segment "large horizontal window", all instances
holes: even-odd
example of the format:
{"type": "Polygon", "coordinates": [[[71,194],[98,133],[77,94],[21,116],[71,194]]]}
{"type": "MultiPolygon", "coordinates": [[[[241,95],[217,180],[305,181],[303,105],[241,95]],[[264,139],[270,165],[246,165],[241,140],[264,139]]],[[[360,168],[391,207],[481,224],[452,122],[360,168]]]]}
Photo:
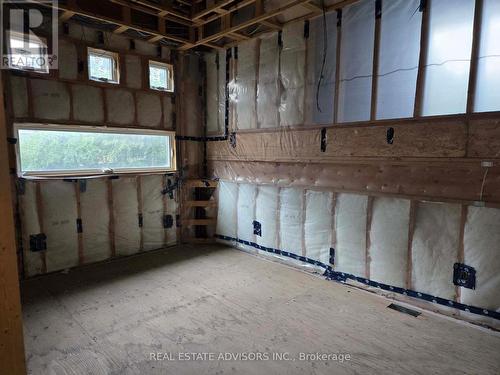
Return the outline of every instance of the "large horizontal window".
{"type": "Polygon", "coordinates": [[[31,124],[16,124],[15,128],[17,133],[18,171],[19,176],[60,176],[93,175],[121,173],[160,172],[175,170],[175,136],[173,132],[114,128],[104,128],[31,124]]]}

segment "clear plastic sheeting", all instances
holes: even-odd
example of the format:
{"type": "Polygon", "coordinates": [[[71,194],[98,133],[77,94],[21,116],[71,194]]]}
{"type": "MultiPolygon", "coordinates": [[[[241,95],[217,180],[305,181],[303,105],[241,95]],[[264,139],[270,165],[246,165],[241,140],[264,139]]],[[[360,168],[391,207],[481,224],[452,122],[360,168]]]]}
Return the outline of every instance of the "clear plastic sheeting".
{"type": "Polygon", "coordinates": [[[278,222],[279,188],[272,186],[259,186],[257,192],[255,214],[255,219],[261,226],[261,236],[256,236],[256,242],[260,245],[272,248],[278,248],[278,237],[279,231],[278,222]]]}
{"type": "Polygon", "coordinates": [[[337,37],[336,16],[336,12],[326,13],[326,41],[325,38],[324,21],[322,16],[315,18],[310,21],[309,32],[309,37],[307,40],[307,77],[305,107],[306,124],[328,124],[333,122],[334,118],[334,105],[335,85],[336,63],[336,51],[337,37]],[[322,76],[323,76],[320,83],[321,71],[324,56],[325,60],[322,76]]]}
{"type": "Polygon", "coordinates": [[[108,202],[108,198],[107,181],[103,179],[90,179],[85,181],[85,189],[80,189],[80,198],[81,216],[83,227],[82,240],[83,238],[83,259],[84,263],[90,263],[100,261],[111,257],[109,228],[110,216],[108,202]]]}
{"type": "Polygon", "coordinates": [[[340,63],[340,76],[338,122],[346,122],[365,121],[370,119],[374,45],[375,17],[375,0],[363,0],[343,9],[340,63]]]}
{"type": "Polygon", "coordinates": [[[261,37],[260,45],[259,76],[257,92],[257,119],[259,128],[276,128],[279,124],[278,120],[279,96],[280,89],[279,86],[279,59],[278,34],[274,32],[261,37]]]}
{"type": "Polygon", "coordinates": [[[337,195],[335,211],[335,232],[336,236],[335,247],[336,251],[335,258],[335,270],[341,272],[362,276],[366,276],[366,235],[367,213],[367,196],[341,193],[337,195]]]}
{"type": "Polygon", "coordinates": [[[207,129],[209,133],[218,133],[223,131],[225,122],[225,99],[226,95],[225,90],[225,84],[226,80],[225,73],[226,65],[225,56],[225,52],[215,52],[205,54],[207,87],[206,89],[207,123],[207,129]]]}
{"type": "Polygon", "coordinates": [[[294,188],[282,188],[280,191],[280,218],[280,231],[279,235],[280,243],[280,249],[292,252],[296,254],[303,254],[305,250],[303,244],[303,227],[304,219],[305,193],[303,190],[294,188]]]}
{"type": "Polygon", "coordinates": [[[451,300],[455,299],[455,287],[452,281],[453,264],[457,262],[459,241],[461,209],[461,205],[426,202],[419,202],[417,206],[412,246],[412,289],[451,300]]]}
{"type": "Polygon", "coordinates": [[[219,234],[234,238],[237,238],[237,204],[236,204],[238,197],[238,184],[220,180],[218,184],[218,207],[217,234],[219,234]]]}
{"type": "Polygon", "coordinates": [[[474,305],[497,311],[500,311],[500,215],[500,209],[480,207],[469,207],[467,219],[464,234],[464,263],[469,266],[473,267],[476,271],[476,289],[461,288],[461,303],[474,305]]]}
{"type": "Polygon", "coordinates": [[[259,43],[258,39],[254,39],[242,43],[238,45],[237,75],[234,87],[235,93],[236,123],[237,129],[245,129],[256,128],[257,117],[256,110],[256,85],[258,61],[258,51],[259,43]]]}
{"type": "Polygon", "coordinates": [[[392,0],[382,2],[382,16],[381,21],[378,78],[377,95],[377,119],[384,119],[413,117],[420,48],[420,32],[422,20],[422,13],[415,10],[419,8],[420,0],[392,0]]]}
{"type": "Polygon", "coordinates": [[[165,229],[163,226],[164,207],[163,202],[164,197],[162,193],[164,176],[162,175],[141,176],[142,209],[143,221],[143,225],[142,229],[143,233],[143,250],[147,251],[161,248],[164,246],[165,238],[165,229]]]}
{"type": "Polygon", "coordinates": [[[318,260],[325,264],[329,264],[330,253],[330,249],[332,241],[332,222],[333,218],[332,211],[332,193],[327,192],[307,191],[306,196],[305,223],[304,228],[305,256],[312,259],[318,260]]]}
{"type": "Polygon", "coordinates": [[[466,109],[468,84],[472,43],[472,35],[475,1],[471,0],[434,0],[430,1],[429,38],[426,62],[423,103],[423,115],[441,115],[459,113],[464,113],[466,109]]]}
{"type": "Polygon", "coordinates": [[[500,74],[500,1],[496,0],[483,0],[482,20],[480,38],[478,66],[477,67],[477,83],[475,97],[475,106],[474,110],[477,112],[496,111],[500,110],[500,74]]]}
{"type": "Polygon", "coordinates": [[[138,219],[138,210],[137,187],[136,178],[120,178],[112,181],[113,189],[114,223],[116,255],[130,255],[140,251],[140,231],[138,219]]]}
{"type": "Polygon", "coordinates": [[[78,244],[77,233],[77,210],[75,184],[72,182],[58,180],[56,181],[45,181],[41,183],[40,189],[43,208],[41,216],[44,231],[47,237],[46,263],[47,267],[47,272],[50,272],[73,267],[79,264],[78,244]]]}
{"type": "Polygon", "coordinates": [[[290,126],[304,124],[304,99],[305,77],[305,48],[306,41],[303,34],[304,26],[303,22],[296,22],[287,25],[283,28],[282,35],[283,44],[280,61],[281,82],[283,89],[281,92],[281,97],[279,110],[280,114],[280,126],[290,126]]]}
{"type": "Polygon", "coordinates": [[[406,287],[406,282],[408,243],[408,233],[409,221],[410,201],[401,199],[391,198],[374,198],[370,232],[369,234],[370,242],[369,247],[370,279],[397,287],[406,287]]]}
{"type": "Polygon", "coordinates": [[[24,193],[19,196],[20,213],[22,225],[22,241],[24,269],[25,275],[29,277],[42,273],[42,254],[39,252],[33,252],[30,248],[30,236],[42,233],[41,231],[38,212],[37,208],[36,187],[36,182],[24,181],[24,193]]]}
{"type": "MultiPolygon", "coordinates": [[[[240,184],[238,189],[237,202],[237,238],[247,241],[255,242],[255,237],[253,229],[253,222],[255,219],[255,206],[257,191],[257,186],[248,184],[240,184]]],[[[240,245],[243,248],[254,249],[245,245],[240,245]]]]}

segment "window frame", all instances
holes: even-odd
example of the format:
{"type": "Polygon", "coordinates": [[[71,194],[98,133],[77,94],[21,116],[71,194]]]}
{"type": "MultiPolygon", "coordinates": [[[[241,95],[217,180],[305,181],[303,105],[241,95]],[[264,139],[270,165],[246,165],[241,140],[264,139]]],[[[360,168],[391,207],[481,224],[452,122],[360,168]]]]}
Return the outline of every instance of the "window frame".
{"type": "Polygon", "coordinates": [[[171,64],[155,60],[149,59],[148,64],[148,71],[147,69],[149,88],[152,90],[164,92],[168,92],[173,93],[174,91],[174,74],[173,65],[171,64]],[[153,87],[151,84],[151,74],[150,70],[152,66],[158,68],[162,68],[166,69],[167,73],[167,88],[157,87],[153,87]]]}
{"type": "Polygon", "coordinates": [[[40,177],[65,177],[88,176],[100,176],[140,174],[156,174],[174,172],[177,170],[176,150],[175,131],[146,129],[110,127],[100,126],[72,125],[47,124],[35,123],[14,123],[14,133],[17,140],[16,145],[16,164],[17,174],[19,178],[40,177]],[[124,134],[157,135],[161,135],[170,137],[170,167],[127,168],[101,169],[85,169],[65,170],[43,171],[30,171],[22,172],[20,147],[19,130],[46,130],[76,132],[105,133],[124,134]]]}
{"type": "Polygon", "coordinates": [[[120,64],[119,53],[107,50],[105,50],[88,46],[87,49],[87,75],[89,80],[96,82],[113,84],[120,85],[120,64]],[[93,77],[91,76],[90,61],[91,55],[104,55],[110,57],[113,62],[112,73],[112,79],[110,80],[103,78],[93,77]]]}
{"type": "MultiPolygon", "coordinates": [[[[42,44],[42,48],[40,50],[43,54],[45,61],[45,65],[43,69],[31,68],[32,67],[12,65],[10,59],[8,65],[9,69],[13,70],[22,71],[41,74],[49,74],[50,70],[48,60],[47,38],[37,36],[40,40],[42,44]]],[[[7,49],[10,55],[12,55],[13,48],[11,44],[11,39],[14,38],[19,40],[24,41],[25,34],[17,31],[9,30],[6,32],[7,44],[7,49]]],[[[13,49],[16,50],[16,48],[13,49]]]]}

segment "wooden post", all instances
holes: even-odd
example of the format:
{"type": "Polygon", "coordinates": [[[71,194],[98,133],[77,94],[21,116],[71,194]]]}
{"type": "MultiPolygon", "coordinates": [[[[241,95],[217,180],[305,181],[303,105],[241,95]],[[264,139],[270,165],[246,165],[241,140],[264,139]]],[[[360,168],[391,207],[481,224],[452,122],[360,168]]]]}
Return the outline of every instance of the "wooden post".
{"type": "Polygon", "coordinates": [[[412,261],[413,257],[412,252],[412,244],[414,235],[416,220],[416,215],[418,207],[418,201],[414,200],[410,200],[409,222],[408,233],[407,262],[406,289],[412,289],[412,261]]]}
{"type": "Polygon", "coordinates": [[[379,58],[380,52],[381,26],[381,22],[382,4],[380,0],[377,0],[376,3],[375,17],[376,17],[375,23],[374,44],[373,62],[372,71],[372,80],[371,103],[371,111],[370,118],[372,122],[376,120],[377,105],[378,83],[379,58]]]}
{"type": "Polygon", "coordinates": [[[0,209],[2,213],[0,217],[0,292],[1,296],[0,301],[0,373],[12,375],[26,374],[20,295],[18,269],[16,251],[14,216],[12,204],[11,187],[9,172],[7,134],[2,82],[0,78],[0,103],[2,103],[0,111],[0,209]]]}
{"type": "Polygon", "coordinates": [[[429,3],[427,3],[422,11],[422,18],[421,33],[420,46],[419,63],[417,77],[415,98],[414,105],[414,117],[420,117],[422,114],[423,101],[424,93],[424,89],[426,70],[425,66],[427,61],[428,42],[429,26],[429,3]]]}
{"type": "Polygon", "coordinates": [[[370,252],[371,238],[370,234],[372,222],[372,217],[374,196],[368,196],[367,201],[367,205],[366,228],[366,237],[365,260],[365,277],[370,280],[370,264],[371,266],[370,252]]]}

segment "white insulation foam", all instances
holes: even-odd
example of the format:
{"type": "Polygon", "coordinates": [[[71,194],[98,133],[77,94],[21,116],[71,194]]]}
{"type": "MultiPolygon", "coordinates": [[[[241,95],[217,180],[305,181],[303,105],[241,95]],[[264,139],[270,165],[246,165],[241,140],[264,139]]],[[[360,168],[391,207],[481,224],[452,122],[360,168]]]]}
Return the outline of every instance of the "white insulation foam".
{"type": "Polygon", "coordinates": [[[36,201],[36,182],[25,181],[25,192],[19,195],[20,205],[20,211],[22,223],[23,260],[24,264],[24,270],[27,276],[33,276],[42,273],[42,256],[40,252],[32,252],[30,249],[30,236],[38,234],[41,232],[36,201]]]}
{"type": "Polygon", "coordinates": [[[338,194],[336,199],[335,216],[336,249],[335,258],[335,270],[341,272],[349,273],[358,276],[366,276],[366,238],[367,206],[367,196],[348,194],[338,194]]]}
{"type": "Polygon", "coordinates": [[[467,219],[464,234],[464,263],[469,266],[474,267],[476,271],[476,290],[461,288],[461,302],[467,304],[483,307],[493,310],[500,311],[500,209],[480,207],[469,207],[467,219]]]}
{"type": "Polygon", "coordinates": [[[455,287],[453,283],[453,264],[457,262],[461,211],[460,205],[428,202],[419,202],[416,210],[415,225],[412,244],[412,289],[451,300],[455,299],[455,287]]]}
{"type": "Polygon", "coordinates": [[[278,247],[278,235],[279,231],[278,222],[279,188],[271,186],[259,186],[256,201],[256,216],[255,220],[259,222],[261,225],[262,236],[256,236],[256,242],[260,245],[267,247],[276,248],[278,247]]]}
{"type": "Polygon", "coordinates": [[[304,190],[293,188],[282,188],[280,192],[280,249],[302,255],[303,241],[304,207],[304,190]]]}
{"type": "Polygon", "coordinates": [[[389,198],[374,198],[370,234],[370,245],[369,249],[370,263],[370,278],[375,281],[398,287],[406,287],[406,281],[408,244],[408,234],[410,201],[401,199],[389,198]]]}
{"type": "Polygon", "coordinates": [[[46,257],[47,271],[51,272],[77,266],[79,262],[77,229],[76,225],[77,213],[75,183],[58,180],[56,181],[45,181],[41,183],[41,193],[43,205],[43,218],[44,230],[47,237],[47,246],[46,257]]]}
{"type": "MultiPolygon", "coordinates": [[[[247,241],[255,242],[255,236],[253,232],[253,222],[255,219],[255,206],[257,190],[257,186],[248,184],[240,184],[238,189],[237,210],[237,238],[247,241]]],[[[245,245],[241,245],[242,248],[255,249],[245,245]]]]}
{"type": "Polygon", "coordinates": [[[143,249],[147,251],[161,248],[164,246],[165,234],[165,230],[163,227],[163,194],[161,193],[163,189],[163,180],[164,176],[160,175],[151,175],[141,177],[142,206],[143,222],[143,249]]]}
{"type": "Polygon", "coordinates": [[[129,255],[138,252],[140,248],[140,229],[138,225],[138,210],[137,187],[136,178],[120,178],[112,181],[113,187],[114,217],[116,255],[129,255]]]}
{"type": "Polygon", "coordinates": [[[86,187],[85,191],[80,193],[81,211],[83,230],[82,236],[83,240],[83,254],[85,263],[90,263],[106,259],[110,257],[110,242],[109,229],[110,215],[108,203],[107,182],[105,179],[90,179],[86,181],[86,187]]]}
{"type": "Polygon", "coordinates": [[[237,210],[238,188],[238,184],[220,180],[218,184],[218,203],[217,234],[237,238],[237,210]]]}
{"type": "Polygon", "coordinates": [[[329,264],[330,251],[332,235],[332,193],[327,192],[307,191],[306,194],[305,241],[305,249],[306,257],[329,264]]]}

